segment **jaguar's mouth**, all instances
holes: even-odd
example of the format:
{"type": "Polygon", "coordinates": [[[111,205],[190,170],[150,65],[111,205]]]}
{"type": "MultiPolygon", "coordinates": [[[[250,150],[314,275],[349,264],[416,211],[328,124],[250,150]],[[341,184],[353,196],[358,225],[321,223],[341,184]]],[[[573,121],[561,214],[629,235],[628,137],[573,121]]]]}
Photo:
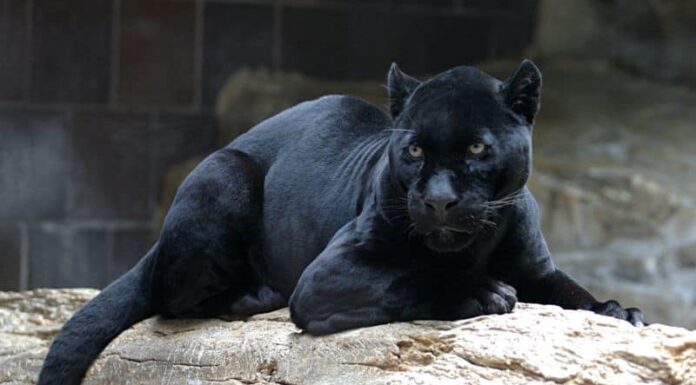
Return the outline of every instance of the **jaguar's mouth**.
{"type": "Polygon", "coordinates": [[[434,231],[450,232],[466,234],[471,234],[469,235],[476,233],[476,229],[472,228],[466,228],[450,226],[446,225],[442,225],[435,229],[434,231]]]}
{"type": "Polygon", "coordinates": [[[425,245],[432,250],[439,252],[454,252],[462,250],[471,245],[476,240],[478,233],[477,229],[460,228],[448,226],[439,226],[424,235],[425,245]]]}

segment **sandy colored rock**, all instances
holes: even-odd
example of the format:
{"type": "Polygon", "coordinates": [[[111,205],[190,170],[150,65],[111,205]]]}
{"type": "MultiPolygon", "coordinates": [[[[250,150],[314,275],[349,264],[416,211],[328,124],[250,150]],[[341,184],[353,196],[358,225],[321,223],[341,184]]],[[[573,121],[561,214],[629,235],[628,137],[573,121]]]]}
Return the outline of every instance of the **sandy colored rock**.
{"type": "MultiPolygon", "coordinates": [[[[512,314],[482,317],[454,322],[424,321],[392,324],[360,329],[323,337],[315,337],[301,333],[289,320],[285,309],[240,320],[175,320],[149,319],[126,331],[109,346],[90,370],[84,385],[119,384],[147,385],[270,384],[298,385],[359,384],[401,385],[412,384],[603,384],[696,384],[696,332],[657,324],[644,328],[635,328],[624,322],[582,311],[565,311],[553,306],[520,304],[512,314]]],[[[0,384],[33,384],[52,336],[71,312],[97,291],[67,290],[40,290],[23,293],[0,293],[0,384]]]]}
{"type": "Polygon", "coordinates": [[[25,292],[0,292],[0,384],[34,384],[43,359],[51,340],[73,313],[87,301],[96,295],[99,291],[90,289],[65,289],[59,290],[39,289],[25,292]]]}

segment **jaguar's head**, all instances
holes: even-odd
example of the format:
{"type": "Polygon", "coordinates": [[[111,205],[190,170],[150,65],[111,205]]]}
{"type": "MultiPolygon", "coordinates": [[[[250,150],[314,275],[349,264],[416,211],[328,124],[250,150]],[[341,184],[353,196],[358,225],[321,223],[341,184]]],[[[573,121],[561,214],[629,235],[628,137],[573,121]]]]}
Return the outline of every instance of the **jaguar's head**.
{"type": "Polygon", "coordinates": [[[394,122],[393,131],[389,144],[389,167],[395,183],[406,195],[406,206],[411,225],[409,231],[422,238],[427,247],[438,252],[452,252],[462,250],[472,243],[486,226],[496,226],[491,220],[493,214],[511,200],[526,184],[531,169],[531,130],[539,106],[541,75],[538,69],[531,61],[525,60],[508,80],[501,81],[474,68],[464,66],[454,68],[422,82],[405,74],[393,63],[388,75],[389,105],[394,122]]]}

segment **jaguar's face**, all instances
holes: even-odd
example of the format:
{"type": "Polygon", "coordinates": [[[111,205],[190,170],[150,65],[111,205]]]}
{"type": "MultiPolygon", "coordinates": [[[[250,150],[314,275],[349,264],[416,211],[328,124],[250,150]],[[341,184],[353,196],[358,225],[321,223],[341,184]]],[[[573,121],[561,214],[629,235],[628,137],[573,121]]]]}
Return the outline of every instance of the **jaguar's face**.
{"type": "MultiPolygon", "coordinates": [[[[491,221],[492,214],[510,200],[525,184],[530,173],[531,157],[531,127],[538,105],[538,94],[540,83],[538,71],[531,62],[525,62],[511,79],[503,83],[473,68],[459,67],[441,74],[423,83],[411,84],[412,88],[394,115],[394,99],[391,106],[395,121],[389,147],[390,169],[401,189],[406,193],[406,206],[411,225],[409,231],[422,239],[427,247],[438,252],[452,252],[462,250],[472,243],[485,227],[495,228],[495,223],[491,221]],[[538,84],[532,85],[535,75],[538,84]]],[[[393,74],[399,68],[393,67],[390,73],[390,91],[395,92],[394,77],[401,77],[401,81],[417,81],[401,73],[393,74]]]]}

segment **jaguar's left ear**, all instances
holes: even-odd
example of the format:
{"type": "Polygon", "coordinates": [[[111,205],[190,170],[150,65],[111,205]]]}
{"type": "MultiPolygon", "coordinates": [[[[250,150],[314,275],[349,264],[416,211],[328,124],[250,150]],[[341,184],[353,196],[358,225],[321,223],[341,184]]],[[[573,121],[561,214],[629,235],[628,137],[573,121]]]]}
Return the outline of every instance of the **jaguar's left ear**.
{"type": "Polygon", "coordinates": [[[525,119],[531,126],[540,107],[540,94],[542,83],[542,77],[539,68],[530,60],[524,59],[513,75],[504,82],[503,89],[504,100],[507,106],[515,112],[525,118],[525,119]]]}
{"type": "Polygon", "coordinates": [[[392,63],[387,78],[387,83],[389,98],[389,107],[392,118],[396,118],[401,113],[408,98],[420,84],[420,81],[402,72],[399,68],[396,63],[392,63]]]}

